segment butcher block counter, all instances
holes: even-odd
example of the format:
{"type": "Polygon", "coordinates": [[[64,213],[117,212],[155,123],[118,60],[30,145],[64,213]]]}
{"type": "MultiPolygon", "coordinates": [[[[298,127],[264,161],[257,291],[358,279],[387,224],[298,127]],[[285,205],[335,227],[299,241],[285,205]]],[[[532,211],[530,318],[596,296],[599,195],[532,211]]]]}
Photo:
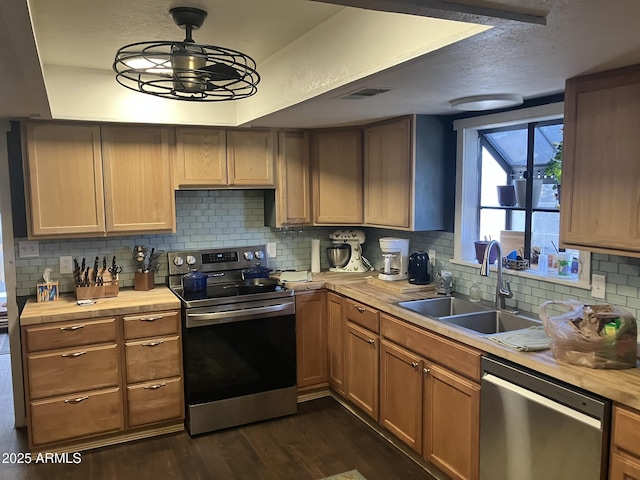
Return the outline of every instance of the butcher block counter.
{"type": "Polygon", "coordinates": [[[636,409],[640,409],[640,368],[621,370],[601,370],[571,365],[556,361],[550,349],[540,352],[520,352],[497,344],[476,334],[461,328],[449,327],[438,321],[397,306],[395,302],[427,298],[436,296],[434,291],[397,294],[368,283],[367,278],[372,272],[361,274],[324,272],[314,275],[311,282],[287,284],[296,292],[324,288],[365,304],[415,325],[513,362],[636,409]]]}
{"type": "Polygon", "coordinates": [[[97,299],[94,304],[82,306],[78,305],[74,294],[62,294],[57,301],[37,303],[34,297],[28,300],[20,316],[20,325],[25,326],[45,323],[94,318],[117,315],[129,315],[152,310],[165,310],[180,309],[180,301],[167,287],[158,285],[149,291],[121,290],[117,297],[103,298],[97,299]]]}

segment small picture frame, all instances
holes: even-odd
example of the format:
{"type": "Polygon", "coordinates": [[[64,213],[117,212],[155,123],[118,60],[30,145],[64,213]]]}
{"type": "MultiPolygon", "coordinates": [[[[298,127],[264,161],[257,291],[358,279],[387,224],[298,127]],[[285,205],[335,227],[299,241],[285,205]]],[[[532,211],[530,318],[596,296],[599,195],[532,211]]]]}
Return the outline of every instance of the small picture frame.
{"type": "Polygon", "coordinates": [[[57,280],[46,283],[37,283],[37,289],[36,294],[38,303],[43,302],[54,301],[58,301],[59,291],[59,283],[57,280]]]}

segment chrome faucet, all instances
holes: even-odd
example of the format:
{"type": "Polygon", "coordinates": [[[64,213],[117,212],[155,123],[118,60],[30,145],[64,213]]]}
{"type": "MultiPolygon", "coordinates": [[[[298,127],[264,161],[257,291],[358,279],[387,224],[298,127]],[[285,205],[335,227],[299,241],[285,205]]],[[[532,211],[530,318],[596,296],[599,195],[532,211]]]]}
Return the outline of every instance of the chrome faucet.
{"type": "Polygon", "coordinates": [[[497,250],[498,255],[497,270],[497,278],[495,302],[495,308],[505,310],[505,298],[512,298],[513,294],[510,288],[510,282],[506,281],[503,281],[502,264],[502,254],[501,247],[498,241],[494,240],[489,242],[486,248],[480,270],[480,275],[483,276],[489,277],[490,271],[490,262],[489,262],[491,250],[495,247],[497,250]]]}

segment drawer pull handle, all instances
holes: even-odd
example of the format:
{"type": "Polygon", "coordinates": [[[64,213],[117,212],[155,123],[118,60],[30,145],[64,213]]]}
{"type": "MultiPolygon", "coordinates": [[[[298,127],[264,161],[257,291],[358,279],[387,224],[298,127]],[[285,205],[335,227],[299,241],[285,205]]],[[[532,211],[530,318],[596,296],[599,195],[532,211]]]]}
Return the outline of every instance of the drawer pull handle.
{"type": "Polygon", "coordinates": [[[415,368],[416,367],[419,365],[418,362],[413,362],[412,361],[411,366],[415,368]]]}
{"type": "Polygon", "coordinates": [[[363,313],[366,311],[366,308],[358,306],[355,307],[358,312],[363,313]]]}
{"type": "Polygon", "coordinates": [[[157,384],[145,386],[144,389],[153,390],[155,390],[163,387],[166,386],[166,383],[160,383],[162,384],[157,384]]]}
{"type": "Polygon", "coordinates": [[[64,403],[69,404],[77,404],[82,402],[88,399],[90,397],[86,396],[82,396],[84,397],[80,397],[73,399],[64,400],[64,403]]]}
{"type": "Polygon", "coordinates": [[[85,328],[85,325],[72,325],[74,326],[60,327],[61,332],[62,331],[74,331],[80,329],[85,328]]]}
{"type": "Polygon", "coordinates": [[[159,320],[163,318],[162,314],[158,316],[146,317],[142,317],[141,316],[140,321],[151,322],[159,320]]]}
{"type": "Polygon", "coordinates": [[[373,345],[375,344],[375,340],[373,339],[368,339],[368,343],[373,345]]]}
{"type": "Polygon", "coordinates": [[[160,345],[164,343],[164,341],[158,341],[156,342],[151,342],[143,343],[142,346],[149,347],[154,347],[160,345]]]}
{"type": "Polygon", "coordinates": [[[64,358],[74,358],[79,357],[86,354],[88,352],[84,351],[80,351],[82,352],[69,353],[60,355],[64,358]]]}
{"type": "Polygon", "coordinates": [[[425,367],[424,369],[423,367],[423,373],[426,374],[430,373],[430,369],[425,367]]]}

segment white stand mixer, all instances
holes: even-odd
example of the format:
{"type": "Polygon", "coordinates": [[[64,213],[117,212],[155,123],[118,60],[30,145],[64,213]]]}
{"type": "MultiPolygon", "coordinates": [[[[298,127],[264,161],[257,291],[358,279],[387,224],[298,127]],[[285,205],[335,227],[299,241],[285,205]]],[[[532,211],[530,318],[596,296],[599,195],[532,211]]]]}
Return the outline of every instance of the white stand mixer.
{"type": "Polygon", "coordinates": [[[328,271],[337,272],[364,272],[371,269],[371,264],[362,255],[362,244],[364,244],[366,238],[364,232],[360,230],[337,230],[332,233],[329,236],[333,244],[350,244],[351,252],[348,263],[343,267],[331,267],[328,271]]]}

